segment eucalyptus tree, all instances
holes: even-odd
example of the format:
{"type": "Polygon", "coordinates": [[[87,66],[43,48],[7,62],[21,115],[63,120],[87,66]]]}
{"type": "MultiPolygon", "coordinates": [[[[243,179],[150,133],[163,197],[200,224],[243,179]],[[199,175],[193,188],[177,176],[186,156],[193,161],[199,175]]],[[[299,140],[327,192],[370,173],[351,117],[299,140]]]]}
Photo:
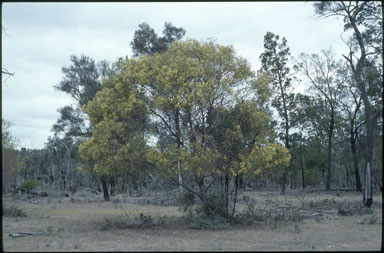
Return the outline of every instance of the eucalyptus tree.
{"type": "MultiPolygon", "coordinates": [[[[349,48],[349,54],[344,56],[348,63],[352,71],[356,83],[361,95],[364,106],[366,125],[365,167],[365,184],[363,198],[364,204],[368,207],[372,204],[373,194],[371,180],[371,171],[373,155],[374,137],[375,123],[380,116],[382,111],[382,103],[375,104],[369,96],[369,91],[379,83],[382,84],[382,57],[383,53],[382,40],[383,30],[382,7],[382,3],[378,1],[351,1],[345,2],[343,1],[333,2],[322,1],[324,2],[314,3],[315,13],[321,17],[339,16],[343,18],[344,24],[344,30],[352,30],[353,34],[346,43],[349,48]],[[370,63],[378,66],[379,71],[378,80],[369,80],[364,75],[364,70],[370,63]]],[[[382,92],[382,85],[379,86],[382,92]]]]}
{"type": "Polygon", "coordinates": [[[334,56],[335,56],[332,50],[323,50],[321,55],[313,54],[311,55],[302,53],[300,56],[300,60],[299,67],[311,83],[310,89],[314,91],[316,95],[324,101],[324,105],[326,109],[326,116],[328,123],[327,131],[328,143],[327,175],[326,186],[326,190],[330,190],[331,186],[332,148],[334,134],[337,114],[339,106],[338,102],[342,94],[342,90],[346,80],[345,75],[343,75],[343,64],[341,60],[337,61],[334,56]]]}
{"type": "Polygon", "coordinates": [[[353,77],[347,69],[345,74],[348,80],[349,85],[345,86],[343,91],[345,95],[339,101],[342,108],[341,112],[344,112],[344,116],[347,123],[345,128],[349,135],[350,151],[351,149],[353,160],[353,164],[355,179],[356,190],[361,192],[362,190],[359,167],[358,143],[359,134],[364,126],[364,116],[362,110],[362,99],[360,95],[359,91],[353,79],[353,77]]]}

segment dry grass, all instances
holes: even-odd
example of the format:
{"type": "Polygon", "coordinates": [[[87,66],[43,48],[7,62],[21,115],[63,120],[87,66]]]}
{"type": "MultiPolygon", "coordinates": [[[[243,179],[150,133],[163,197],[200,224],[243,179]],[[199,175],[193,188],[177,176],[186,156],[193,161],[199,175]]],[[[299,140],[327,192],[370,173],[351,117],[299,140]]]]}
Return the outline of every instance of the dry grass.
{"type": "MultiPolygon", "coordinates": [[[[264,222],[255,223],[250,226],[234,226],[216,230],[203,230],[189,229],[185,225],[175,222],[172,227],[162,226],[145,228],[138,226],[125,229],[114,228],[106,230],[101,229],[100,222],[107,218],[113,219],[125,212],[131,214],[131,217],[140,217],[140,213],[154,219],[165,216],[176,220],[184,215],[177,206],[167,205],[154,205],[146,198],[117,196],[110,202],[102,202],[102,196],[73,196],[73,201],[69,198],[53,199],[39,199],[39,203],[25,201],[13,202],[9,199],[3,199],[6,206],[11,203],[19,207],[26,213],[28,217],[3,217],[3,243],[5,251],[159,251],[208,250],[243,251],[247,250],[256,251],[289,251],[296,250],[313,251],[334,250],[338,251],[351,250],[380,250],[382,234],[382,208],[381,195],[375,195],[371,213],[355,213],[346,216],[338,215],[338,208],[349,206],[353,211],[361,200],[361,194],[352,192],[340,193],[330,192],[308,193],[300,197],[298,192],[288,192],[285,199],[276,192],[246,192],[247,197],[255,201],[256,208],[266,207],[271,200],[276,203],[287,204],[305,209],[323,211],[321,215],[312,216],[296,222],[286,222],[278,219],[268,223],[264,222]],[[28,236],[17,238],[8,237],[9,233],[20,232],[36,232],[42,231],[45,235],[28,236]]],[[[239,206],[239,211],[246,208],[245,202],[246,198],[242,197],[239,206]]]]}

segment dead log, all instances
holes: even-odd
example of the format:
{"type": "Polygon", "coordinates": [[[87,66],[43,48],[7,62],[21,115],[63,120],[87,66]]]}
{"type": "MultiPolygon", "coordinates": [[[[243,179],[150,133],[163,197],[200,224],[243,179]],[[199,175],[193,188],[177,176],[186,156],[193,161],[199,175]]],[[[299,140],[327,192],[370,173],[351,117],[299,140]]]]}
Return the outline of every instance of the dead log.
{"type": "Polygon", "coordinates": [[[42,232],[19,232],[15,233],[12,233],[8,235],[14,238],[21,237],[29,235],[44,235],[44,233],[42,232]]]}

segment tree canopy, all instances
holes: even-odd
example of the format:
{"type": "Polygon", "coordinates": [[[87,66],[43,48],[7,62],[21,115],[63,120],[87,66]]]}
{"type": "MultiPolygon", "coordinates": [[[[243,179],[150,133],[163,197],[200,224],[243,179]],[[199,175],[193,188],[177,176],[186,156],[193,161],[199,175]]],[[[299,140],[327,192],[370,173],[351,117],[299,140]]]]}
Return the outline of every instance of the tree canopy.
{"type": "Polygon", "coordinates": [[[208,190],[220,176],[233,177],[247,173],[259,173],[262,169],[282,168],[289,164],[289,156],[285,148],[274,142],[269,126],[270,118],[261,105],[254,101],[243,99],[244,87],[253,87],[255,91],[260,83],[244,58],[235,55],[234,49],[230,46],[222,46],[211,42],[201,42],[194,40],[173,43],[166,52],[150,54],[138,59],[128,59],[121,62],[121,72],[103,81],[103,89],[83,109],[89,116],[94,129],[91,138],[80,146],[79,152],[89,168],[100,173],[117,173],[122,170],[143,167],[145,153],[146,162],[169,176],[174,182],[195,193],[203,202],[207,200],[208,190]],[[168,138],[167,144],[162,146],[145,145],[148,141],[143,137],[154,134],[158,138],[168,138]],[[174,175],[185,177],[184,182],[173,179],[174,175]],[[194,184],[198,186],[198,191],[192,190],[194,184]]]}

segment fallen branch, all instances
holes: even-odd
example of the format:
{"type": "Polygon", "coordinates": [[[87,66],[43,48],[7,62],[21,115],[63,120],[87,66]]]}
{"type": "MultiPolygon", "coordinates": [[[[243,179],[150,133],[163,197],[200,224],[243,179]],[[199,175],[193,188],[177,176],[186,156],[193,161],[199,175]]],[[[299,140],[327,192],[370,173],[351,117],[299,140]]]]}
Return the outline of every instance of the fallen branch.
{"type": "Polygon", "coordinates": [[[267,200],[268,203],[272,204],[276,207],[280,209],[287,209],[291,208],[295,210],[296,211],[306,211],[308,212],[332,215],[337,215],[337,212],[324,211],[316,210],[307,209],[300,207],[294,206],[288,203],[283,203],[279,201],[267,200]]]}
{"type": "Polygon", "coordinates": [[[95,194],[99,194],[99,192],[98,191],[93,189],[89,187],[85,187],[82,189],[87,190],[88,190],[95,194]]]}
{"type": "Polygon", "coordinates": [[[26,236],[29,235],[44,235],[44,233],[42,232],[18,232],[16,233],[12,233],[8,235],[12,237],[13,237],[13,238],[26,236]]]}

